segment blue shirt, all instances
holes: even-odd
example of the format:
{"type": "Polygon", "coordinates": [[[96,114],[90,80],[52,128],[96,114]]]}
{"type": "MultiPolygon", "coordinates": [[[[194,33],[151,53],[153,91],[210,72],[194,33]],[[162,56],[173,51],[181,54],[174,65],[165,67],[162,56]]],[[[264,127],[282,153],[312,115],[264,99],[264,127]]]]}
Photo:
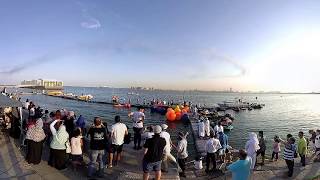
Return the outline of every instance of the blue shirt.
{"type": "Polygon", "coordinates": [[[232,172],[232,180],[248,180],[250,175],[250,171],[251,161],[250,162],[247,158],[246,160],[239,160],[233,163],[229,166],[226,168],[232,172]]]}

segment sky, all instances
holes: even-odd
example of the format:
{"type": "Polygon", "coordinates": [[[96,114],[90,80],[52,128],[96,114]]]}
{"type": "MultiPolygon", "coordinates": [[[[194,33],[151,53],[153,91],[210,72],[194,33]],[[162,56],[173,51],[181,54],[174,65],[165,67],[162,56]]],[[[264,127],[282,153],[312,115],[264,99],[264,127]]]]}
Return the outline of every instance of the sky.
{"type": "Polygon", "coordinates": [[[1,2],[0,9],[0,84],[17,84],[26,79],[55,79],[64,81],[65,85],[80,86],[101,86],[124,87],[139,86],[169,89],[225,90],[231,88],[235,90],[302,92],[320,91],[320,15],[320,0],[270,0],[266,1],[246,0],[161,0],[157,1],[143,0],[58,0],[54,1],[44,0],[32,0],[26,1],[10,0],[1,2]]]}

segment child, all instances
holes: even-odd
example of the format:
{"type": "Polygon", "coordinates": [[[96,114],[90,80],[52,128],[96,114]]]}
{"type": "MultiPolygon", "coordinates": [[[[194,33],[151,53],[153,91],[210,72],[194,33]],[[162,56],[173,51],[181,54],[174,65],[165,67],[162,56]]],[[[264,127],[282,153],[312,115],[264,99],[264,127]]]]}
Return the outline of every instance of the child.
{"type": "Polygon", "coordinates": [[[202,118],[198,123],[198,130],[199,138],[202,139],[203,139],[205,135],[205,131],[204,122],[202,118]]]}
{"type": "Polygon", "coordinates": [[[146,130],[143,134],[142,136],[144,141],[144,144],[146,140],[152,138],[154,134],[153,129],[153,127],[152,126],[148,126],[146,129],[146,130]]]}
{"type": "Polygon", "coordinates": [[[195,158],[194,166],[196,170],[199,170],[203,169],[202,161],[202,157],[198,156],[195,158]]]}
{"type": "Polygon", "coordinates": [[[71,152],[72,164],[74,170],[75,168],[76,170],[77,166],[81,165],[83,161],[82,152],[83,143],[81,134],[81,130],[80,128],[76,128],[73,133],[73,137],[71,139],[71,152]]]}
{"type": "Polygon", "coordinates": [[[281,151],[280,146],[280,141],[278,136],[275,136],[274,139],[273,147],[273,151],[271,160],[272,162],[275,156],[275,161],[277,161],[279,156],[279,152],[281,151]]]}

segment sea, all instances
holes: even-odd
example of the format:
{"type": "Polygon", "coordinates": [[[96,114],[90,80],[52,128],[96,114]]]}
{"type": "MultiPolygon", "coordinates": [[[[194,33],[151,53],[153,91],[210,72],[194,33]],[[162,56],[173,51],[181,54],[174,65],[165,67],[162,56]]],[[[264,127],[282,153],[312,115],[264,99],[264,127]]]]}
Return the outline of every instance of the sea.
{"type": "MultiPolygon", "coordinates": [[[[233,148],[242,149],[248,139],[248,133],[253,132],[264,131],[265,138],[267,143],[267,153],[272,153],[273,136],[277,135],[285,139],[286,135],[290,133],[297,138],[299,131],[303,131],[308,138],[308,130],[313,129],[320,129],[320,95],[316,94],[272,94],[238,93],[205,92],[197,91],[192,91],[136,90],[125,88],[87,87],[64,87],[64,93],[71,93],[79,95],[84,94],[90,94],[94,96],[94,101],[100,101],[111,102],[112,96],[119,96],[120,100],[124,103],[130,99],[132,104],[138,103],[149,102],[153,99],[158,99],[182,103],[184,101],[207,106],[214,106],[224,101],[233,101],[237,99],[248,102],[266,104],[262,109],[249,111],[245,110],[238,112],[228,111],[235,119],[233,123],[234,129],[227,133],[229,139],[229,143],[233,148]]],[[[114,115],[120,115],[124,123],[126,123],[132,132],[132,123],[127,114],[137,109],[133,108],[129,109],[119,108],[115,108],[111,105],[103,104],[90,103],[59,98],[38,94],[21,95],[22,101],[29,99],[44,109],[52,111],[59,109],[65,109],[74,111],[78,115],[82,115],[87,119],[88,123],[92,123],[93,118],[97,116],[101,117],[110,127],[114,122],[114,115]]],[[[191,156],[196,156],[195,144],[191,134],[191,129],[190,125],[185,125],[179,121],[171,122],[166,121],[165,116],[151,112],[147,108],[145,125],[160,125],[165,123],[169,126],[168,130],[171,135],[173,142],[177,144],[177,133],[181,131],[184,132],[190,132],[188,139],[188,151],[191,156]]],[[[25,89],[11,89],[11,91],[20,92],[33,91],[25,89]]]]}

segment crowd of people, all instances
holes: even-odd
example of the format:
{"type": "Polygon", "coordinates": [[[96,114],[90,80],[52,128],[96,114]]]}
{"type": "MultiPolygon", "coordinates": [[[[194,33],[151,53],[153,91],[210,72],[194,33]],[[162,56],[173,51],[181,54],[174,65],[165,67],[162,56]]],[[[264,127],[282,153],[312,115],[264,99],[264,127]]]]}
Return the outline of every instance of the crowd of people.
{"type": "MultiPolygon", "coordinates": [[[[80,166],[86,166],[83,159],[84,151],[85,137],[88,138],[90,143],[89,148],[88,177],[96,176],[100,177],[104,176],[103,169],[117,166],[121,158],[124,144],[130,144],[130,135],[128,126],[122,122],[121,117],[117,115],[114,118],[114,122],[109,131],[108,124],[99,117],[95,117],[92,124],[87,124],[86,120],[81,114],[78,118],[74,112],[63,109],[52,112],[45,110],[44,112],[32,102],[27,99],[23,108],[28,112],[28,117],[23,126],[26,130],[24,143],[27,147],[26,156],[26,161],[31,164],[38,164],[41,162],[44,142],[48,145],[50,150],[48,161],[49,165],[59,170],[67,168],[69,161],[75,171],[80,166]]],[[[137,151],[143,151],[144,156],[141,164],[143,171],[143,178],[148,180],[150,171],[155,171],[155,179],[160,179],[162,172],[168,172],[168,162],[170,161],[177,166],[182,171],[178,174],[182,177],[186,177],[185,173],[188,156],[187,145],[188,147],[187,139],[188,133],[178,132],[178,141],[177,146],[173,143],[166,124],[149,126],[145,127],[145,117],[144,110],[141,106],[138,111],[130,113],[127,116],[132,119],[133,134],[133,149],[137,151]],[[174,148],[178,155],[174,157],[171,152],[174,148]]],[[[217,164],[230,164],[227,168],[233,175],[233,179],[248,179],[251,173],[257,166],[257,157],[261,156],[261,165],[263,166],[266,158],[267,144],[263,131],[259,131],[258,135],[253,132],[249,133],[249,139],[246,143],[243,149],[239,149],[239,160],[232,163],[232,154],[229,150],[233,148],[229,145],[228,137],[224,132],[223,126],[218,123],[212,128],[210,124],[210,120],[204,116],[201,116],[198,125],[198,130],[199,138],[205,140],[206,164],[206,173],[218,171],[217,164]]],[[[288,168],[288,177],[293,177],[294,163],[295,158],[300,157],[300,162],[302,166],[306,166],[306,156],[308,152],[315,153],[316,157],[314,162],[320,162],[320,130],[309,130],[310,138],[306,138],[304,132],[298,132],[298,141],[289,133],[285,140],[277,136],[273,137],[271,162],[279,160],[279,155],[282,145],[284,149],[282,155],[288,168]]],[[[195,164],[195,169],[202,169],[202,157],[196,157],[195,164]]]]}
{"type": "MultiPolygon", "coordinates": [[[[274,137],[272,147],[272,152],[270,162],[277,161],[279,158],[279,154],[281,151],[281,145],[283,145],[284,149],[282,154],[288,168],[288,177],[293,177],[294,159],[300,157],[300,162],[302,166],[306,166],[306,156],[308,151],[317,155],[313,162],[320,162],[320,130],[315,131],[313,130],[309,130],[310,137],[309,139],[305,138],[305,134],[302,131],[297,134],[298,138],[297,143],[292,134],[288,134],[286,139],[284,140],[277,136],[274,137]]],[[[232,156],[230,152],[231,147],[228,143],[228,136],[224,133],[224,129],[219,122],[212,128],[210,125],[210,121],[204,114],[200,114],[198,125],[198,133],[199,139],[206,140],[205,146],[206,158],[206,173],[217,171],[217,163],[223,164],[224,163],[230,163],[230,157],[232,156]]],[[[259,131],[258,135],[253,132],[249,133],[249,139],[246,143],[243,150],[242,148],[239,152],[239,161],[233,163],[226,168],[233,173],[233,179],[248,179],[250,172],[257,167],[257,157],[261,156],[261,161],[260,165],[263,166],[265,162],[267,146],[263,131],[259,131]]]]}
{"type": "MultiPolygon", "coordinates": [[[[129,144],[131,135],[126,124],[123,123],[120,116],[116,115],[114,119],[114,123],[109,131],[107,123],[103,121],[100,117],[94,117],[92,126],[88,124],[81,114],[77,119],[74,112],[63,109],[52,112],[45,110],[43,114],[40,107],[36,107],[33,102],[26,100],[24,109],[27,110],[29,115],[26,121],[25,128],[26,130],[25,143],[27,147],[26,161],[31,164],[40,164],[43,150],[43,144],[46,142],[50,149],[48,161],[48,165],[60,170],[67,168],[69,162],[75,170],[80,166],[86,166],[83,159],[84,149],[84,141],[88,138],[90,143],[88,156],[90,160],[88,164],[88,170],[87,174],[89,178],[95,176],[104,177],[103,168],[111,168],[117,165],[121,158],[124,144],[129,144]],[[96,170],[96,163],[98,165],[96,170]]],[[[143,169],[144,179],[148,179],[150,171],[154,171],[157,179],[161,179],[161,172],[168,172],[168,162],[171,161],[175,164],[180,167],[181,171],[180,175],[185,177],[185,166],[188,155],[186,138],[188,133],[179,132],[177,146],[172,143],[170,134],[166,131],[168,127],[166,124],[144,127],[144,121],[145,115],[142,106],[138,111],[130,113],[127,116],[132,119],[133,129],[134,134],[133,139],[133,149],[137,151],[143,149],[144,155],[142,165],[143,169]],[[171,153],[172,147],[177,150],[177,160],[171,153]]]]}

